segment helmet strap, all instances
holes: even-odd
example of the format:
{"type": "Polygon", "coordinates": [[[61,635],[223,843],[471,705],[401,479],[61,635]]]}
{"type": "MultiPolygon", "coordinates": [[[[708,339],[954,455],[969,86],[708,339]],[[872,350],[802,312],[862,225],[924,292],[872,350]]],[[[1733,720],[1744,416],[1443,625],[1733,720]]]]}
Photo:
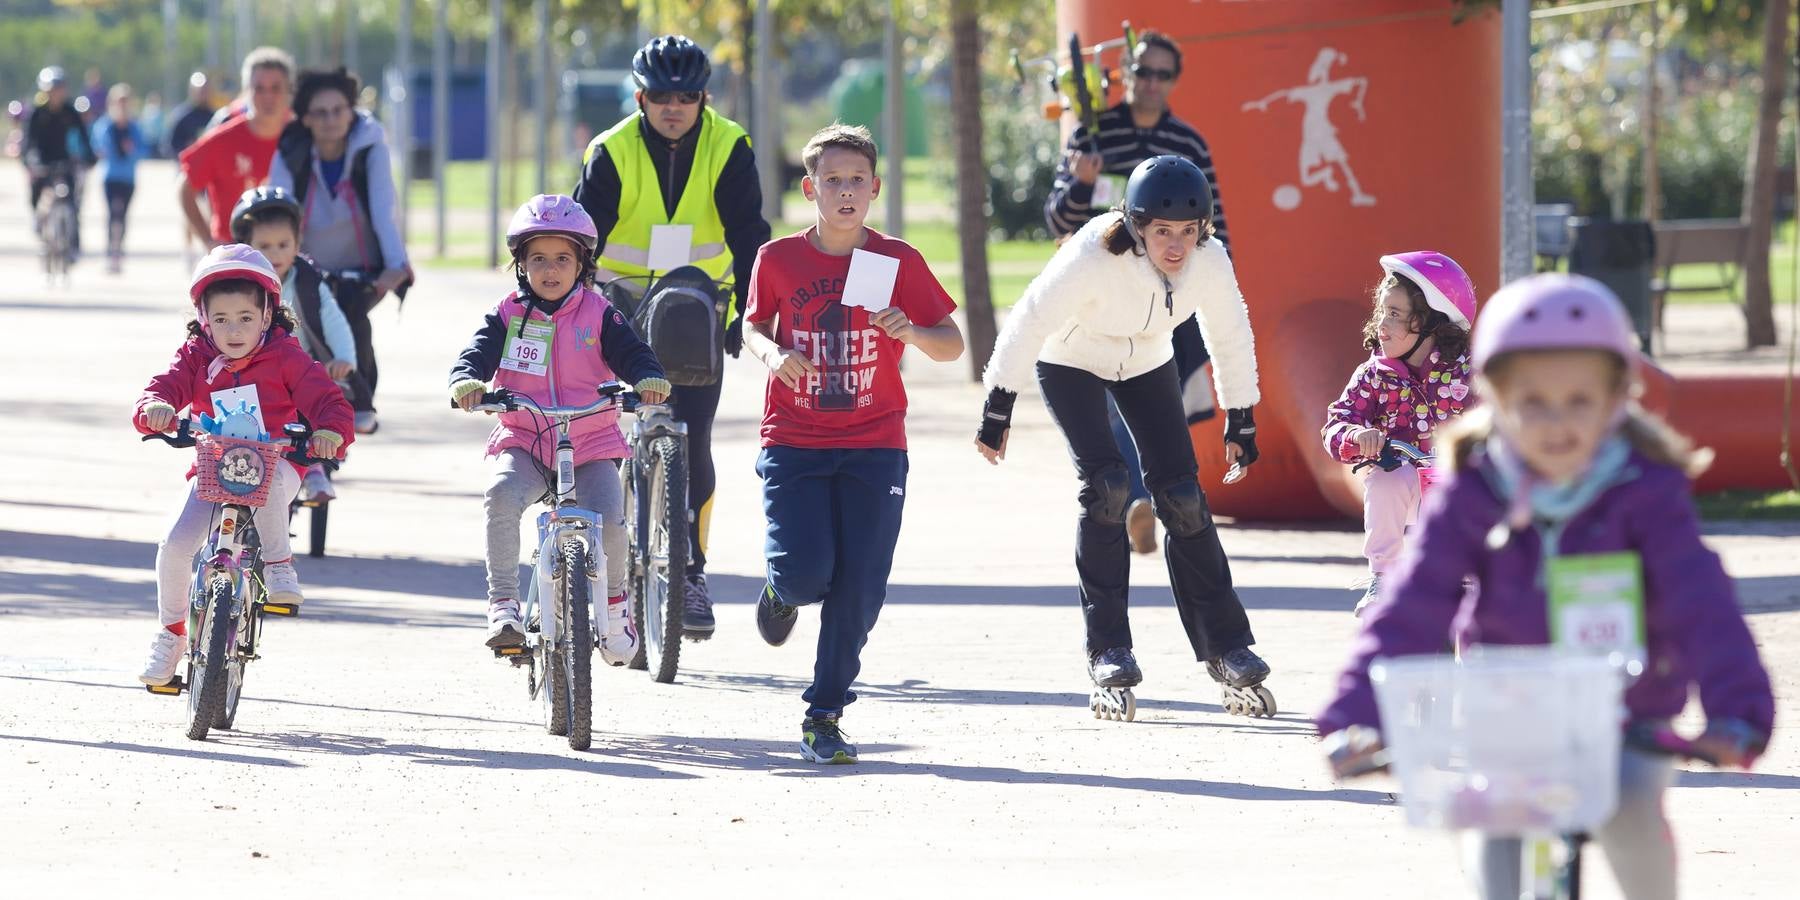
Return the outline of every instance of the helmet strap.
{"type": "Polygon", "coordinates": [[[1165,295],[1165,308],[1172,315],[1173,310],[1172,285],[1166,273],[1149,258],[1147,245],[1136,225],[1134,218],[1128,211],[1122,213],[1125,226],[1135,245],[1137,252],[1144,256],[1158,276],[1162,284],[1165,295]]]}

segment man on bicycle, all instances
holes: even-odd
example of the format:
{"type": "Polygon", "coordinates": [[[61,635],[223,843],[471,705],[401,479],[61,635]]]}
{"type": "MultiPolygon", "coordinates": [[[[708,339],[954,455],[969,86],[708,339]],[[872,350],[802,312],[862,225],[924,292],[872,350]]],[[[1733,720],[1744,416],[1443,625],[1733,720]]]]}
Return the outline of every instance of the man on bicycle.
{"type": "MultiPolygon", "coordinates": [[[[707,105],[710,65],[705,51],[683,35],[668,35],[654,38],[633,57],[633,73],[639,110],[594,138],[584,155],[582,175],[572,194],[592,216],[600,235],[597,278],[603,283],[616,277],[649,275],[652,235],[671,225],[689,227],[685,263],[699,267],[715,280],[734,280],[734,301],[723,311],[724,347],[735,358],[742,345],[742,314],[756,252],[772,235],[762,212],[762,192],[746,130],[707,105]]],[[[684,606],[684,630],[695,637],[709,637],[716,626],[704,576],[706,532],[716,480],[709,439],[722,384],[699,386],[675,385],[670,401],[675,415],[687,425],[691,560],[684,606]]],[[[668,247],[670,232],[661,232],[659,243],[668,247]]]]}
{"type": "MultiPolygon", "coordinates": [[[[73,165],[76,161],[71,155],[70,135],[74,133],[81,148],[80,162],[86,166],[95,165],[96,157],[89,133],[80,116],[69,103],[66,76],[61,67],[49,66],[38,73],[37,86],[41,96],[26,121],[24,138],[20,150],[20,157],[26,165],[30,183],[28,200],[35,224],[40,197],[45,190],[53,186],[53,177],[66,180],[72,192],[75,188],[73,165]]],[[[79,201],[75,206],[77,226],[72,233],[73,251],[79,252],[79,201]]]]}

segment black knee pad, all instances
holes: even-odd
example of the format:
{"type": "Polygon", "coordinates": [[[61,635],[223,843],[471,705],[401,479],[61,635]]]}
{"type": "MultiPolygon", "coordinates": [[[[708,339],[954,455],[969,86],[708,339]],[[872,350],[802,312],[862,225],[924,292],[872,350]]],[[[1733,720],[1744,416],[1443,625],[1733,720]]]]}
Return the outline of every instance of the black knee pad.
{"type": "Polygon", "coordinates": [[[1124,516],[1129,500],[1130,487],[1128,475],[1123,465],[1110,465],[1094,471],[1085,478],[1080,494],[1080,501],[1086,514],[1092,519],[1104,525],[1123,524],[1124,516]]]}
{"type": "Polygon", "coordinates": [[[1184,538],[1194,537],[1205,532],[1213,523],[1205,498],[1197,483],[1188,481],[1154,491],[1152,495],[1153,504],[1157,515],[1171,535],[1184,538]]]}

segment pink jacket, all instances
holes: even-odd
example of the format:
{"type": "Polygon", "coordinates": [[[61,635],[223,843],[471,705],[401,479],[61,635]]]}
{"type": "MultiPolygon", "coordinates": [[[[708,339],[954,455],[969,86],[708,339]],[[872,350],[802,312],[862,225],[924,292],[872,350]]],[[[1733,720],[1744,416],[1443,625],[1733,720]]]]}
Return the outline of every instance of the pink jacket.
{"type": "MultiPolygon", "coordinates": [[[[493,385],[523,394],[546,406],[583,406],[595,399],[597,384],[618,379],[601,352],[601,336],[608,316],[621,316],[600,293],[584,285],[548,317],[540,308],[532,312],[533,321],[550,321],[554,328],[545,377],[499,367],[493,377],[493,385]]],[[[553,422],[524,411],[501,414],[486,448],[491,457],[511,447],[530,451],[549,466],[554,463],[557,435],[553,422]]],[[[600,459],[624,459],[632,454],[618,425],[619,415],[615,409],[599,414],[573,420],[570,431],[577,465],[600,459]]],[[[496,312],[506,330],[525,311],[516,291],[500,302],[496,312]]]]}
{"type": "Polygon", "coordinates": [[[1411,443],[1429,454],[1435,427],[1460,415],[1470,401],[1472,377],[1467,353],[1446,361],[1434,349],[1422,373],[1415,375],[1403,361],[1374,355],[1357,369],[1340,398],[1327,408],[1327,421],[1321,432],[1325,448],[1336,460],[1349,463],[1362,459],[1351,436],[1359,428],[1372,427],[1382,430],[1388,437],[1411,443]]]}

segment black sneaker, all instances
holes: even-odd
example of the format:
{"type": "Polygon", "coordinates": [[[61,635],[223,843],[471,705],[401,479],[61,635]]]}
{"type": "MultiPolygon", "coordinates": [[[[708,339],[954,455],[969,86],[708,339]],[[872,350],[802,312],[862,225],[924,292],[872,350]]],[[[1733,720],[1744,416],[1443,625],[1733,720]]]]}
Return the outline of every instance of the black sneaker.
{"type": "Polygon", "coordinates": [[[1246,688],[1260,683],[1267,679],[1271,670],[1267,663],[1247,647],[1229,651],[1222,656],[1207,662],[1207,672],[1215,682],[1238,688],[1246,688]]]}
{"type": "Polygon", "coordinates": [[[757,610],[756,621],[760,635],[770,646],[781,646],[789,637],[797,621],[797,608],[782,602],[776,595],[771,585],[765,584],[765,588],[759,601],[757,610]]]}
{"type": "Polygon", "coordinates": [[[1089,670],[1090,677],[1096,686],[1110,688],[1123,688],[1136,686],[1143,681],[1142,673],[1130,648],[1112,648],[1090,657],[1089,670]]]}
{"type": "Polygon", "coordinates": [[[858,762],[857,747],[847,742],[839,726],[839,718],[835,715],[807,717],[803,722],[802,729],[801,754],[809,761],[822,764],[849,764],[858,762]]]}
{"type": "Polygon", "coordinates": [[[683,614],[683,632],[697,639],[703,639],[712,635],[716,627],[716,623],[704,574],[690,574],[686,580],[683,614]]]}

